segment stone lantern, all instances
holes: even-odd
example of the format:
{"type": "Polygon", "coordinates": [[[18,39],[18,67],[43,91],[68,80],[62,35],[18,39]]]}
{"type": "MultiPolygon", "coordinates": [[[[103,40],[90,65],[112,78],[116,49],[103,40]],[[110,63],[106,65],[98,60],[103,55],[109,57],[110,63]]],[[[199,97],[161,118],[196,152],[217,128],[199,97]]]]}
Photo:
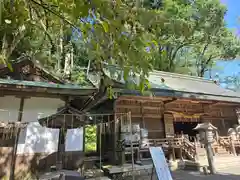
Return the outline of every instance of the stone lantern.
{"type": "Polygon", "coordinates": [[[193,129],[199,132],[200,136],[200,142],[205,145],[205,147],[207,154],[209,166],[209,169],[211,174],[215,174],[216,172],[214,165],[213,154],[212,146],[211,145],[214,141],[214,137],[216,133],[217,129],[217,128],[210,123],[208,122],[203,123],[199,124],[193,129]]]}

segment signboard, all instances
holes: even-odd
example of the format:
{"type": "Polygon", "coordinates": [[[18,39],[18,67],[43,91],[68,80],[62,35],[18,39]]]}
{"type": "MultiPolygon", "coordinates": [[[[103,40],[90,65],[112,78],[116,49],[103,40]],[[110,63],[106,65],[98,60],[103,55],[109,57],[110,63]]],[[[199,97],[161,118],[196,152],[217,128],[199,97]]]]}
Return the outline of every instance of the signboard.
{"type": "Polygon", "coordinates": [[[158,180],[173,180],[167,163],[166,160],[164,153],[161,147],[150,147],[150,152],[153,162],[156,172],[156,174],[158,178],[158,180]]]}

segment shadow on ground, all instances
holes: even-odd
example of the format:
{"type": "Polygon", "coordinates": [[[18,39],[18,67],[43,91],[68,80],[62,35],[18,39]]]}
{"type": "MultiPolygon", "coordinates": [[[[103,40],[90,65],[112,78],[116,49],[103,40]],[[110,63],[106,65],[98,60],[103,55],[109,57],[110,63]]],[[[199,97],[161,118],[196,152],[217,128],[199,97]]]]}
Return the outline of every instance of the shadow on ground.
{"type": "Polygon", "coordinates": [[[183,171],[173,171],[172,174],[173,180],[240,180],[240,175],[233,174],[221,173],[213,175],[204,175],[204,174],[199,172],[183,171]]]}

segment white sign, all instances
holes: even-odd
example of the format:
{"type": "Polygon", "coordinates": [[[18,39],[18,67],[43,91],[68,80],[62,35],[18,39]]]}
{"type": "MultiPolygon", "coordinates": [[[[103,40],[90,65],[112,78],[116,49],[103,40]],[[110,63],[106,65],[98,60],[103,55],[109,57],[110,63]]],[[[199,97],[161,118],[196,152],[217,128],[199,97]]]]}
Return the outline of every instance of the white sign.
{"type": "Polygon", "coordinates": [[[159,180],[173,180],[167,163],[164,153],[161,147],[150,147],[150,152],[153,162],[156,172],[158,179],[159,180]]]}

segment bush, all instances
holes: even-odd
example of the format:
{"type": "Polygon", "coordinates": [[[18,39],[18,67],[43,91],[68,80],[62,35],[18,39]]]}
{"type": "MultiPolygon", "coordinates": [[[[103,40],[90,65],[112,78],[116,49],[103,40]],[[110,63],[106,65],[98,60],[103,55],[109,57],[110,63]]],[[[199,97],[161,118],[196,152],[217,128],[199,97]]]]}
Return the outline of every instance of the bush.
{"type": "Polygon", "coordinates": [[[97,140],[97,126],[95,125],[89,125],[85,126],[85,152],[89,152],[96,151],[97,147],[96,148],[97,140]]]}

